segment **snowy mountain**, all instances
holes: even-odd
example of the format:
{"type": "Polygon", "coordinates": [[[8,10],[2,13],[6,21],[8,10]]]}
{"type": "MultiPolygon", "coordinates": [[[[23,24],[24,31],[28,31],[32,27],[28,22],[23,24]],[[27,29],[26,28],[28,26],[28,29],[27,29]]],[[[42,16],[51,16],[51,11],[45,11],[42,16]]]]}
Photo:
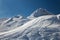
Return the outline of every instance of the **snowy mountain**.
{"type": "Polygon", "coordinates": [[[53,14],[45,9],[40,8],[36,10],[29,16],[26,18],[33,19],[40,16],[47,15],[53,15],[53,14]]]}
{"type": "MultiPolygon", "coordinates": [[[[1,26],[0,26],[0,40],[60,40],[60,14],[57,15],[52,15],[52,14],[46,11],[44,9],[40,9],[40,13],[39,12],[38,13],[34,13],[27,17],[26,19],[25,18],[22,18],[22,16],[16,16],[8,19],[6,20],[1,24],[1,26]],[[45,13],[42,10],[44,10],[45,11],[45,13]],[[42,13],[41,13],[42,12],[42,13]],[[31,16],[32,15],[32,16],[31,16]],[[34,16],[35,15],[35,16],[34,16]],[[32,17],[33,16],[33,17],[32,17]]],[[[38,11],[38,10],[37,11],[38,11]]]]}

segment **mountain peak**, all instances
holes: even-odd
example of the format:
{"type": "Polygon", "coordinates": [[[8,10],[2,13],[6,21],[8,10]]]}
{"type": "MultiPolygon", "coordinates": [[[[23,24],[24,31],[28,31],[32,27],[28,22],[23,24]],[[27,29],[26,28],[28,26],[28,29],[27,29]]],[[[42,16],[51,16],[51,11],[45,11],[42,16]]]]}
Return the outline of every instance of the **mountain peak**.
{"type": "Polygon", "coordinates": [[[52,15],[52,13],[51,13],[45,9],[41,8],[40,8],[36,10],[27,18],[33,18],[45,15],[52,15]]]}

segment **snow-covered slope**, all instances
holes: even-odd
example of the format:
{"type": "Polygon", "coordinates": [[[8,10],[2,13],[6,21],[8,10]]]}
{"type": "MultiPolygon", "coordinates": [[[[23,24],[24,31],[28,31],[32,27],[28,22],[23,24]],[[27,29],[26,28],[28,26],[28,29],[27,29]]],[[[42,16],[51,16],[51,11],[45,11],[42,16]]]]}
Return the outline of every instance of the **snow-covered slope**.
{"type": "MultiPolygon", "coordinates": [[[[0,30],[1,30],[0,33],[0,40],[60,40],[60,14],[56,15],[45,14],[47,15],[44,15],[40,16],[42,15],[37,15],[37,17],[35,16],[36,17],[32,19],[28,18],[25,19],[19,16],[16,17],[16,16],[12,18],[10,18],[2,23],[0,30]],[[21,23],[22,23],[22,24],[21,25],[21,23]],[[8,25],[10,26],[7,26],[8,25]],[[3,31],[2,32],[2,30],[3,30],[3,31]]],[[[36,14],[35,13],[35,15],[36,15],[36,14]]]]}
{"type": "Polygon", "coordinates": [[[29,19],[23,19],[23,17],[18,15],[19,16],[15,16],[11,18],[9,18],[3,22],[2,23],[0,26],[0,32],[2,32],[14,29],[15,28],[20,26],[29,21],[29,19]]]}
{"type": "Polygon", "coordinates": [[[25,20],[23,16],[19,15],[15,16],[11,18],[8,18],[6,21],[2,22],[1,26],[0,27],[0,32],[2,32],[13,29],[17,27],[22,25],[30,20],[31,20],[37,17],[45,15],[51,15],[53,14],[49,12],[45,9],[40,8],[35,11],[29,16],[28,16],[25,20]],[[13,27],[12,28],[12,26],[13,26],[13,27]]]}
{"type": "MultiPolygon", "coordinates": [[[[24,25],[20,26],[12,30],[6,32],[2,32],[0,33],[0,38],[4,39],[7,38],[8,40],[11,39],[12,40],[12,39],[16,39],[16,40],[28,40],[29,39],[29,40],[35,40],[36,39],[36,40],[39,40],[40,39],[40,36],[42,39],[45,39],[44,37],[49,36],[50,35],[51,37],[49,38],[47,38],[51,40],[52,39],[52,36],[55,36],[57,32],[58,33],[58,36],[60,34],[59,32],[60,32],[60,25],[59,24],[60,24],[60,20],[58,20],[57,15],[47,15],[47,16],[42,16],[35,19],[34,19],[24,24],[24,25]],[[27,37],[26,39],[25,37],[27,37]],[[16,38],[13,38],[16,37],[16,38]],[[53,35],[51,36],[51,35],[53,35]],[[7,36],[9,36],[7,37],[7,36]],[[26,36],[24,37],[24,36],[26,36]],[[43,37],[42,37],[43,36],[43,37]]],[[[53,37],[54,40],[54,37],[53,37]]],[[[46,39],[47,40],[47,39],[46,39]]]]}

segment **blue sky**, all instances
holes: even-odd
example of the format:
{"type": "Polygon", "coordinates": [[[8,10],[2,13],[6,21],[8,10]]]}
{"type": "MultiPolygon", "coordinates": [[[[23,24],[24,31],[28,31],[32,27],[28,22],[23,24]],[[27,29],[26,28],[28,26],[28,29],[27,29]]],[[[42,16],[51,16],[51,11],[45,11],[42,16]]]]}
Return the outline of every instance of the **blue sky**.
{"type": "Polygon", "coordinates": [[[38,8],[42,8],[46,9],[51,12],[55,14],[56,14],[60,13],[60,0],[0,0],[0,18],[9,17],[10,17],[21,14],[21,15],[25,16],[25,17],[29,15],[35,10],[38,8]]]}

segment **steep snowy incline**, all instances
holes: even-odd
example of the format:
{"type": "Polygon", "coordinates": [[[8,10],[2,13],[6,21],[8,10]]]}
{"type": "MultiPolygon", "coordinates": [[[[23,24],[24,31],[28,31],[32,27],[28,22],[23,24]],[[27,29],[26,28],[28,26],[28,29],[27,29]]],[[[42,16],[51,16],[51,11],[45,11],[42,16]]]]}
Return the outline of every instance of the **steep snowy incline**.
{"type": "MultiPolygon", "coordinates": [[[[0,39],[1,37],[5,37],[14,34],[14,33],[19,33],[19,32],[22,33],[25,30],[32,26],[37,24],[36,23],[40,21],[41,22],[42,20],[45,20],[51,18],[51,17],[55,17],[55,15],[50,15],[50,16],[48,15],[48,16],[42,16],[42,17],[39,17],[35,19],[26,23],[27,23],[20,27],[18,27],[14,29],[6,32],[2,32],[0,33],[0,39]],[[49,17],[48,16],[49,16],[49,17]]],[[[47,24],[48,26],[49,24],[47,24]]],[[[45,27],[45,24],[44,27],[45,27]]],[[[40,25],[40,24],[39,25],[40,25]]]]}
{"type": "Polygon", "coordinates": [[[18,27],[19,26],[21,26],[27,22],[35,18],[46,15],[51,15],[53,14],[49,12],[45,9],[40,8],[38,9],[31,14],[31,15],[26,18],[22,17],[24,16],[18,15],[11,18],[9,18],[3,22],[2,23],[0,26],[0,32],[2,32],[14,29],[18,27]]]}
{"type": "Polygon", "coordinates": [[[18,16],[20,15],[16,16],[15,16],[4,21],[0,26],[0,32],[4,32],[10,30],[11,30],[18,27],[23,25],[25,23],[29,21],[29,19],[25,19],[21,17],[23,16],[18,16]]]}
{"type": "Polygon", "coordinates": [[[31,14],[31,15],[26,18],[22,17],[21,15],[15,16],[4,21],[2,23],[0,26],[0,40],[60,40],[60,14],[56,15],[54,15],[46,10],[47,9],[38,8],[40,9],[38,9],[31,14]]]}

